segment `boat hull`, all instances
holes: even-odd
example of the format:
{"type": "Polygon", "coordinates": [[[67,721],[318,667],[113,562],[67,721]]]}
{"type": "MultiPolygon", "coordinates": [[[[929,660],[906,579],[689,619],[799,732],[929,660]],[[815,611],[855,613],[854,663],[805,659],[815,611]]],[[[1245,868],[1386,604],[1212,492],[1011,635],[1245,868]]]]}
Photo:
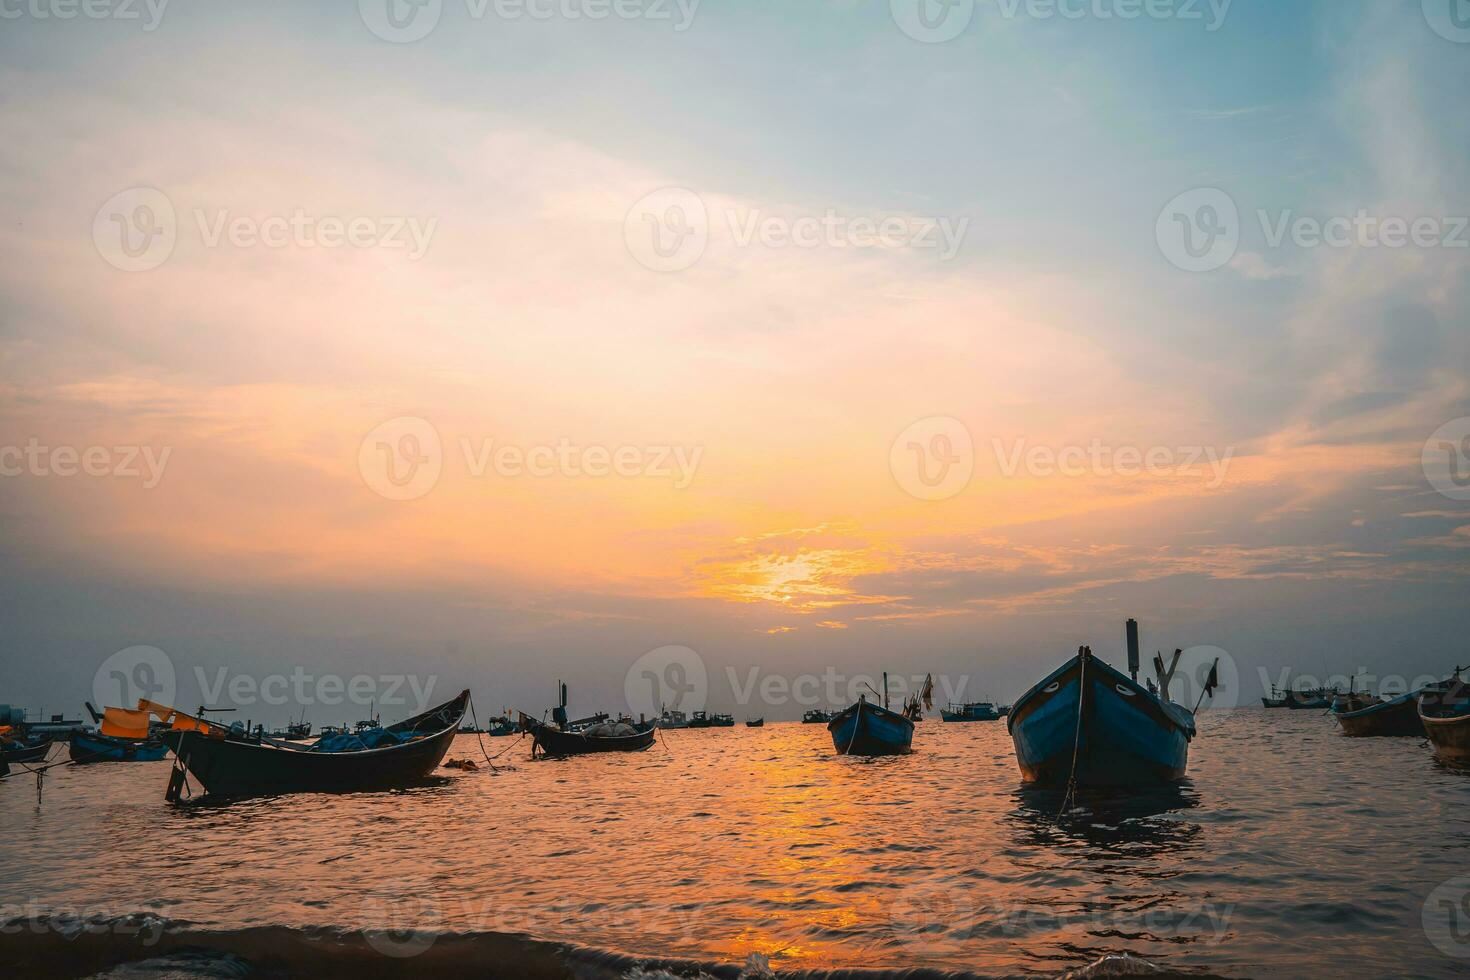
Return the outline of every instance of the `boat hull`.
{"type": "Polygon", "coordinates": [[[150,762],[166,759],[169,747],[162,743],[123,739],[92,733],[73,733],[69,738],[69,750],[72,763],[85,764],[104,762],[150,762]]]}
{"type": "Polygon", "coordinates": [[[563,732],[555,728],[537,723],[529,727],[533,738],[533,755],[539,752],[545,755],[559,757],[617,752],[632,752],[643,751],[652,746],[656,738],[657,727],[651,726],[630,736],[590,737],[575,732],[563,732]]]}
{"type": "Polygon", "coordinates": [[[44,762],[49,753],[54,741],[48,738],[38,743],[32,744],[18,744],[14,747],[0,751],[0,762],[26,764],[44,762]]]}
{"type": "Polygon", "coordinates": [[[1419,704],[1420,720],[1438,758],[1458,764],[1470,765],[1470,706],[1462,705],[1453,709],[1430,709],[1427,698],[1419,704]]]}
{"type": "Polygon", "coordinates": [[[1175,705],[1166,705],[1124,675],[1089,654],[1084,675],[1081,657],[1075,657],[1027,693],[1013,708],[1008,721],[1023,782],[1040,785],[1066,785],[1074,776],[1079,787],[1122,787],[1176,782],[1186,775],[1189,744],[1194,734],[1192,715],[1175,705]]]}
{"type": "Polygon", "coordinates": [[[1427,731],[1419,716],[1418,699],[1416,695],[1405,695],[1389,701],[1374,704],[1354,710],[1338,710],[1343,706],[1342,702],[1335,703],[1332,712],[1339,723],[1343,734],[1350,737],[1424,737],[1427,731]]]}
{"type": "Polygon", "coordinates": [[[901,714],[861,700],[833,717],[828,726],[837,754],[846,755],[875,756],[910,753],[915,723],[901,714]]]}
{"type": "Polygon", "coordinates": [[[374,749],[340,752],[319,752],[214,736],[200,731],[168,731],[161,736],[188,772],[212,796],[242,797],[301,792],[348,792],[400,788],[423,780],[437,768],[457,733],[469,697],[465,691],[458,698],[411,720],[389,727],[389,732],[423,731],[418,725],[432,726],[419,739],[374,749]]]}
{"type": "Polygon", "coordinates": [[[962,723],[998,721],[1003,717],[1001,713],[995,710],[986,711],[982,710],[954,712],[943,708],[941,714],[942,721],[948,723],[962,723]]]}

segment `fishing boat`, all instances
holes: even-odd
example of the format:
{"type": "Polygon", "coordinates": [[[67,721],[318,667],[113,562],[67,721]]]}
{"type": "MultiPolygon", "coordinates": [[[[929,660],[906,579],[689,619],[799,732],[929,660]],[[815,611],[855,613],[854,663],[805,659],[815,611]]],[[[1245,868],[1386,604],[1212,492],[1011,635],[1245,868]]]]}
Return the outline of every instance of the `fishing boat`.
{"type": "Polygon", "coordinates": [[[609,722],[606,714],[599,713],[588,718],[574,721],[568,719],[566,708],[568,700],[567,685],[558,681],[559,704],[552,711],[552,723],[548,724],[522,712],[519,717],[520,727],[533,736],[532,757],[539,755],[558,757],[613,752],[645,751],[655,740],[658,728],[656,721],[633,723],[623,720],[609,722]]]}
{"type": "Polygon", "coordinates": [[[802,719],[802,724],[828,724],[832,719],[832,713],[819,709],[811,709],[804,712],[802,719]]]}
{"type": "Polygon", "coordinates": [[[28,738],[15,733],[0,732],[0,762],[27,764],[45,761],[55,740],[48,736],[33,736],[28,738]]]}
{"type": "MultiPolygon", "coordinates": [[[[1186,773],[1189,744],[1197,734],[1193,712],[1169,700],[1169,686],[1183,651],[1177,650],[1167,669],[1160,654],[1154,660],[1159,692],[1138,683],[1138,645],[1137,622],[1129,619],[1127,626],[1129,676],[1096,657],[1088,646],[1080,647],[1077,654],[1042,680],[1016,702],[1007,720],[1023,781],[1029,784],[1120,787],[1164,783],[1180,780],[1186,773]]],[[[1212,670],[1200,702],[1218,686],[1217,665],[1212,670]]]]}
{"type": "Polygon", "coordinates": [[[745,724],[747,728],[759,728],[764,726],[764,717],[758,717],[756,718],[747,718],[745,724]]]}
{"type": "Polygon", "coordinates": [[[88,702],[84,705],[99,727],[96,731],[73,731],[68,738],[70,757],[73,763],[82,764],[102,762],[153,762],[166,758],[168,749],[160,737],[160,726],[154,725],[149,712],[108,706],[100,713],[88,702]]]}
{"type": "Polygon", "coordinates": [[[168,799],[177,799],[187,771],[212,796],[247,796],[320,791],[339,792],[402,788],[430,775],[446,754],[467,708],[470,692],[465,690],[452,700],[396,724],[362,732],[325,734],[310,746],[282,742],[231,729],[148,702],[139,702],[173,723],[161,738],[176,757],[174,778],[170,782],[168,799]]]}
{"type": "Polygon", "coordinates": [[[1264,708],[1272,709],[1285,708],[1289,705],[1285,692],[1282,692],[1274,683],[1271,687],[1269,696],[1263,696],[1261,700],[1264,708]]]}
{"type": "Polygon", "coordinates": [[[1470,668],[1456,667],[1453,677],[1442,689],[1424,694],[1419,700],[1418,708],[1420,720],[1437,757],[1445,761],[1470,766],[1470,686],[1460,680],[1460,674],[1470,668]]]}
{"type": "Polygon", "coordinates": [[[907,700],[902,711],[891,710],[888,706],[888,679],[885,671],[880,702],[868,702],[865,694],[857,702],[835,715],[828,723],[828,729],[833,739],[834,747],[839,755],[874,756],[910,753],[915,722],[922,717],[921,701],[924,707],[932,707],[932,677],[927,678],[922,691],[907,700]]]}
{"type": "Polygon", "coordinates": [[[692,729],[702,729],[712,727],[712,720],[705,711],[694,711],[690,717],[686,727],[692,729]]]}
{"type": "Polygon", "coordinates": [[[1004,717],[1004,713],[991,702],[978,702],[961,704],[950,703],[947,708],[941,709],[941,716],[943,721],[949,723],[958,723],[988,721],[995,721],[1004,717]]]}
{"type": "Polygon", "coordinates": [[[1329,710],[1334,700],[1341,692],[1336,688],[1319,687],[1308,689],[1286,691],[1286,707],[1293,710],[1329,710]]]}
{"type": "Polygon", "coordinates": [[[160,740],[118,738],[94,732],[74,732],[68,738],[71,762],[79,764],[106,762],[146,762],[159,761],[167,757],[168,747],[160,740]]]}
{"type": "Polygon", "coordinates": [[[1453,686],[1453,682],[1448,680],[1427,685],[1415,691],[1387,699],[1350,689],[1348,694],[1335,696],[1330,711],[1338,722],[1344,735],[1355,737],[1425,737],[1427,732],[1420,718],[1419,702],[1424,697],[1433,698],[1447,693],[1453,686]]]}
{"type": "Polygon", "coordinates": [[[735,723],[733,715],[725,713],[715,713],[709,718],[711,728],[725,728],[734,727],[735,723]]]}
{"type": "Polygon", "coordinates": [[[689,727],[689,718],[683,711],[672,709],[665,709],[660,716],[659,726],[664,729],[680,729],[689,727]]]}

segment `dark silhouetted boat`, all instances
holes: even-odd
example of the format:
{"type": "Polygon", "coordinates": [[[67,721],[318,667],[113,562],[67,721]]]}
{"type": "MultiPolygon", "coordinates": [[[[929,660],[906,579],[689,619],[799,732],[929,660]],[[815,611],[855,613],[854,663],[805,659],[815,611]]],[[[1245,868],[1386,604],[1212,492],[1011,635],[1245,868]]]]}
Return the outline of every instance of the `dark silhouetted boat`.
{"type": "Polygon", "coordinates": [[[1420,720],[1437,757],[1445,761],[1461,765],[1470,765],[1470,686],[1460,680],[1460,674],[1470,668],[1456,667],[1453,678],[1442,689],[1428,692],[1419,698],[1418,707],[1420,720]]]}
{"type": "Polygon", "coordinates": [[[802,724],[827,724],[833,719],[833,713],[819,709],[810,709],[804,712],[802,719],[802,724]]]}
{"type": "Polygon", "coordinates": [[[888,681],[885,671],[881,703],[869,702],[863,694],[857,702],[835,715],[827,725],[838,755],[874,756],[904,754],[911,751],[915,722],[922,716],[921,701],[925,707],[932,706],[932,678],[927,680],[923,691],[907,700],[902,712],[891,710],[887,704],[888,681]]]}
{"type": "Polygon", "coordinates": [[[26,764],[44,762],[50,752],[55,740],[48,736],[25,738],[7,738],[0,735],[0,761],[11,763],[26,764]]]}
{"type": "MultiPolygon", "coordinates": [[[[1181,655],[1179,650],[1166,670],[1161,656],[1155,658],[1159,693],[1137,682],[1138,650],[1137,623],[1129,619],[1127,632],[1130,675],[1125,675],[1092,654],[1090,647],[1079,648],[1078,654],[1042,680],[1014,704],[1008,721],[1023,782],[1043,785],[1105,787],[1145,785],[1178,781],[1186,774],[1189,745],[1197,732],[1193,713],[1168,699],[1169,685],[1181,655]]],[[[1201,700],[1217,686],[1214,667],[1201,700]]]]}
{"type": "Polygon", "coordinates": [[[1454,686],[1452,680],[1435,683],[1397,697],[1385,699],[1362,692],[1352,691],[1334,698],[1330,711],[1337,720],[1344,735],[1355,737],[1426,737],[1427,732],[1420,718],[1419,701],[1426,696],[1432,698],[1445,694],[1454,686]]]}
{"type": "Polygon", "coordinates": [[[694,711],[689,718],[686,727],[693,729],[703,729],[712,727],[712,720],[706,711],[694,711]]]}
{"type": "Polygon", "coordinates": [[[952,703],[940,711],[943,722],[956,723],[994,721],[1001,719],[1004,715],[993,702],[978,702],[976,703],[956,704],[952,703]]]}
{"type": "Polygon", "coordinates": [[[724,713],[716,713],[711,716],[709,720],[709,727],[716,728],[725,728],[734,727],[735,723],[733,715],[724,713]]]}
{"type": "MultiPolygon", "coordinates": [[[[212,796],[250,796],[300,792],[342,792],[400,788],[418,782],[432,773],[448,750],[467,708],[470,692],[465,690],[452,700],[394,725],[361,733],[331,732],[309,746],[279,742],[174,712],[176,726],[161,736],[176,757],[175,780],[170,783],[169,798],[176,800],[184,769],[212,796]]],[[[173,710],[153,705],[155,711],[173,710]]]]}
{"type": "Polygon", "coordinates": [[[629,720],[608,721],[608,715],[600,713],[585,719],[569,721],[566,710],[568,696],[567,685],[558,681],[559,705],[552,710],[553,724],[547,724],[522,712],[519,717],[520,728],[533,736],[532,754],[558,757],[615,752],[629,752],[647,750],[655,740],[658,728],[656,720],[634,723],[629,720]]]}
{"type": "Polygon", "coordinates": [[[764,717],[758,718],[747,718],[745,724],[747,728],[759,728],[764,726],[764,717]]]}
{"type": "Polygon", "coordinates": [[[1291,690],[1286,693],[1286,702],[1285,707],[1295,710],[1329,710],[1334,700],[1341,692],[1334,688],[1319,687],[1305,690],[1291,690]]]}

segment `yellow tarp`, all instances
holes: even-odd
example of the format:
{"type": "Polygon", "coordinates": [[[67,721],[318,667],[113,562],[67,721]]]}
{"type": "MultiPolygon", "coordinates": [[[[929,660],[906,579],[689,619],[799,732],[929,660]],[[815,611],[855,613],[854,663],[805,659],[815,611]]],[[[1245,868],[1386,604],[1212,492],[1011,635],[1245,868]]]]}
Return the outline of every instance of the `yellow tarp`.
{"type": "Polygon", "coordinates": [[[171,724],[172,730],[209,732],[213,728],[220,727],[201,719],[183,713],[174,708],[156,703],[145,699],[139,699],[138,708],[140,712],[151,713],[162,721],[171,724]]]}

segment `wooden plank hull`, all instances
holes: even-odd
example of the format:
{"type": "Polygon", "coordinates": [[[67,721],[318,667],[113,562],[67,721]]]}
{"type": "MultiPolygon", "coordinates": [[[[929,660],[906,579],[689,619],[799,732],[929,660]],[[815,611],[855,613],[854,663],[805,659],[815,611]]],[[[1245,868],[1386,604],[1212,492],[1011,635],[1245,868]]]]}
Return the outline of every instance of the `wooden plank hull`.
{"type": "Polygon", "coordinates": [[[1444,710],[1431,713],[1426,713],[1426,702],[1421,701],[1419,710],[1421,722],[1437,756],[1443,760],[1459,764],[1470,765],[1470,708],[1461,707],[1458,711],[1444,710]]]}
{"type": "Polygon", "coordinates": [[[378,748],[343,752],[315,752],[300,748],[216,736],[196,731],[171,731],[163,734],[164,740],[191,775],[213,796],[253,796],[300,792],[347,792],[400,788],[423,780],[437,768],[453,741],[466,708],[468,691],[452,701],[401,724],[388,727],[390,731],[420,731],[419,724],[433,727],[415,740],[378,748]]]}
{"type": "Polygon", "coordinates": [[[1065,786],[1074,775],[1079,786],[1118,787],[1170,783],[1182,779],[1187,772],[1188,748],[1194,733],[1192,714],[1174,704],[1166,706],[1146,690],[1095,657],[1088,656],[1084,676],[1078,656],[1031,689],[1013,708],[1008,720],[1023,781],[1030,784],[1065,786]]]}
{"type": "Polygon", "coordinates": [[[915,723],[898,712],[861,700],[838,714],[827,724],[837,753],[864,756],[896,755],[910,753],[915,723]]]}
{"type": "Polygon", "coordinates": [[[1341,699],[1334,703],[1333,712],[1345,737],[1425,737],[1425,727],[1419,717],[1418,700],[1416,695],[1405,695],[1389,701],[1382,702],[1351,710],[1345,710],[1350,704],[1341,699]]]}
{"type": "Polygon", "coordinates": [[[139,762],[160,761],[167,757],[168,747],[160,742],[142,741],[123,739],[92,733],[73,733],[69,738],[69,750],[72,763],[83,764],[105,762],[139,762]]]}

